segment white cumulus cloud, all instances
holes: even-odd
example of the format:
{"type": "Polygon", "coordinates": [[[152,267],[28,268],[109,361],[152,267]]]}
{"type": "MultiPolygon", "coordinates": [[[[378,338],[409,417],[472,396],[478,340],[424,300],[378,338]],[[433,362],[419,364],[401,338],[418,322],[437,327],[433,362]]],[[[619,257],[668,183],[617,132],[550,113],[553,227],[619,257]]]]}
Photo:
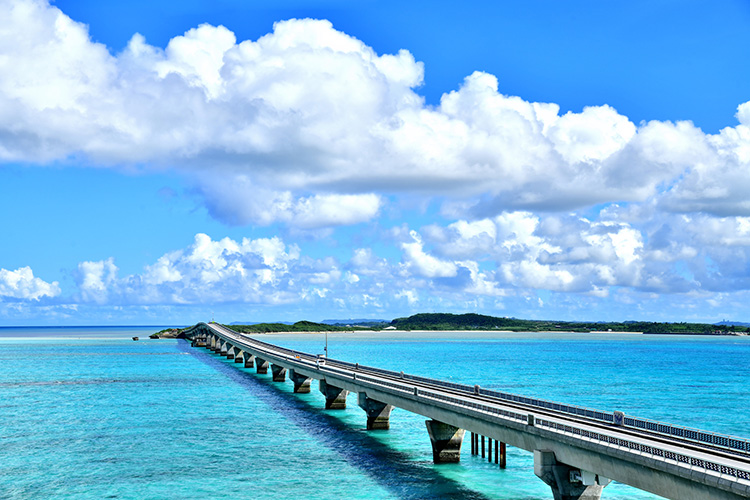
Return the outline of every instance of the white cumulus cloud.
{"type": "Polygon", "coordinates": [[[35,277],[31,268],[27,266],[13,270],[0,269],[0,302],[4,298],[24,300],[31,300],[38,301],[44,297],[54,298],[61,294],[61,290],[57,281],[50,283],[46,282],[39,278],[35,277]]]}
{"type": "Polygon", "coordinates": [[[378,54],[363,42],[336,29],[326,20],[293,19],[276,23],[272,31],[256,40],[239,41],[226,27],[203,24],[171,39],[166,48],[154,47],[137,33],[119,55],[92,41],[86,28],[43,0],[0,0],[0,18],[6,20],[0,34],[0,160],[39,163],[77,158],[99,165],[138,165],[142,170],[172,168],[193,182],[212,215],[230,224],[285,224],[307,228],[354,224],[378,217],[385,196],[405,193],[447,196],[453,210],[476,219],[524,209],[568,210],[605,202],[643,202],[667,190],[661,207],[674,212],[708,212],[722,216],[750,214],[750,112],[747,103],[738,106],[738,125],[711,136],[688,122],[650,122],[636,125],[607,104],[562,113],[555,103],[537,103],[502,94],[497,77],[481,72],[470,74],[459,88],[444,94],[438,106],[427,106],[418,92],[425,69],[406,49],[394,54],[378,54]]]}

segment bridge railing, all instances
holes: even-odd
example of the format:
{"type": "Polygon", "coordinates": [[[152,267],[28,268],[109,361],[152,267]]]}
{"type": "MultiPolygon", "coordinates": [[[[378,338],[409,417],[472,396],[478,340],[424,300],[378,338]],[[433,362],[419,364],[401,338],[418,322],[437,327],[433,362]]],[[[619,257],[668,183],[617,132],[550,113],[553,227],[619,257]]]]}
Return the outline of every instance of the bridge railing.
{"type": "Polygon", "coordinates": [[[715,472],[732,476],[750,482],[750,472],[715,462],[666,450],[660,448],[591,431],[555,422],[540,419],[535,421],[535,425],[552,429],[564,433],[589,439],[593,439],[608,444],[642,453],[648,454],[690,466],[698,467],[715,472]]]}
{"type": "MultiPolygon", "coordinates": [[[[744,455],[750,453],[750,440],[740,438],[733,436],[681,426],[676,426],[653,420],[639,418],[625,415],[622,426],[645,430],[660,435],[677,437],[698,443],[707,444],[744,455]]],[[[612,424],[616,421],[614,412],[607,412],[574,405],[565,404],[546,400],[490,390],[479,387],[478,394],[531,406],[584,417],[612,424]]],[[[476,387],[464,384],[450,382],[373,367],[328,358],[327,363],[334,363],[354,369],[359,368],[393,377],[399,377],[407,380],[434,385],[471,394],[476,394],[476,387]]],[[[253,338],[253,341],[271,348],[299,356],[310,357],[309,353],[294,350],[273,345],[253,338]]],[[[234,330],[224,327],[238,335],[234,330]]]]}

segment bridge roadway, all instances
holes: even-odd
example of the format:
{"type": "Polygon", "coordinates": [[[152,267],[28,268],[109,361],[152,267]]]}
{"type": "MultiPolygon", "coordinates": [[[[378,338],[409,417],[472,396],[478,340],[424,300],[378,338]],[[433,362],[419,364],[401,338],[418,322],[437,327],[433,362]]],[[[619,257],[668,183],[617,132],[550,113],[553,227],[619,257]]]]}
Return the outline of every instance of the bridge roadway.
{"type": "Polygon", "coordinates": [[[285,381],[287,370],[297,392],[309,392],[311,380],[316,379],[330,409],[345,408],[347,392],[357,392],[359,405],[367,412],[367,429],[388,429],[391,408],[396,407],[425,416],[435,462],[458,461],[463,435],[466,430],[534,453],[534,473],[550,486],[556,500],[598,500],[604,486],[613,480],[674,500],[715,500],[750,498],[750,441],[626,417],[618,412],[608,413],[489,391],[476,386],[472,387],[398,373],[325,358],[280,347],[256,340],[215,323],[200,323],[185,332],[194,345],[203,345],[248,367],[256,366],[258,373],[266,373],[270,364],[274,381],[285,381]]]}

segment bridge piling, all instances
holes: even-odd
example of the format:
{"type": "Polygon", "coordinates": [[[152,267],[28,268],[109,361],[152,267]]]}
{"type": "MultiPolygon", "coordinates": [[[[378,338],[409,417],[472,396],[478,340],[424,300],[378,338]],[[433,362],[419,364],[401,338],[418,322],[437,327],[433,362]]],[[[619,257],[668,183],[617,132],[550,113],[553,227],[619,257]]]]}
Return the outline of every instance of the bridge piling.
{"type": "Polygon", "coordinates": [[[234,359],[235,364],[236,363],[244,363],[245,352],[243,350],[239,349],[238,349],[234,359]]]}
{"type": "Polygon", "coordinates": [[[427,420],[426,424],[432,447],[434,463],[458,463],[460,460],[460,450],[465,432],[464,430],[448,424],[435,420],[427,420]]]}
{"type": "Polygon", "coordinates": [[[500,468],[505,469],[506,467],[506,443],[496,441],[495,460],[495,464],[499,464],[500,468]],[[499,452],[500,452],[498,457],[498,443],[499,445],[499,452]]]}
{"type": "Polygon", "coordinates": [[[287,369],[280,365],[275,364],[271,364],[272,378],[273,382],[285,382],[287,369]]]}
{"type": "Polygon", "coordinates": [[[232,360],[235,358],[235,347],[230,344],[228,344],[228,346],[226,356],[227,359],[232,360]]]}
{"type": "Polygon", "coordinates": [[[346,398],[348,394],[348,391],[328,384],[324,378],[319,381],[319,389],[326,399],[325,408],[335,410],[346,408],[346,398]]]}
{"type": "Polygon", "coordinates": [[[297,373],[294,369],[290,369],[289,374],[290,378],[294,385],[294,393],[311,393],[311,386],[312,378],[297,373]]]}
{"type": "Polygon", "coordinates": [[[557,461],[554,452],[549,450],[534,450],[534,473],[552,488],[554,500],[600,500],[603,489],[611,480],[575,468],[557,461]]]}
{"type": "Polygon", "coordinates": [[[367,430],[389,430],[389,419],[393,406],[388,404],[384,403],[368,398],[365,393],[358,393],[358,404],[367,414],[367,430]]]}
{"type": "Polygon", "coordinates": [[[245,361],[244,366],[246,368],[253,368],[255,364],[255,356],[252,355],[248,353],[246,353],[244,360],[245,361]]]}
{"type": "Polygon", "coordinates": [[[259,374],[267,374],[269,365],[269,362],[256,356],[256,372],[259,374]]]}

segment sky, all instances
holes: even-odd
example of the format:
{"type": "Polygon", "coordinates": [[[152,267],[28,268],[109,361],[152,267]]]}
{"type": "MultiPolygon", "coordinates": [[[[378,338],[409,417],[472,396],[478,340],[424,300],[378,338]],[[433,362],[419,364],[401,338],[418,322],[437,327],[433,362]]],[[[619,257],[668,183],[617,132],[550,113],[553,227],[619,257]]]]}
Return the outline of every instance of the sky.
{"type": "Polygon", "coordinates": [[[360,318],[391,319],[420,312],[466,312],[532,319],[608,321],[750,321],[750,31],[750,4],[744,0],[700,1],[448,1],[187,1],[0,0],[0,326],[49,325],[185,325],[206,320],[256,322],[360,318]]]}

